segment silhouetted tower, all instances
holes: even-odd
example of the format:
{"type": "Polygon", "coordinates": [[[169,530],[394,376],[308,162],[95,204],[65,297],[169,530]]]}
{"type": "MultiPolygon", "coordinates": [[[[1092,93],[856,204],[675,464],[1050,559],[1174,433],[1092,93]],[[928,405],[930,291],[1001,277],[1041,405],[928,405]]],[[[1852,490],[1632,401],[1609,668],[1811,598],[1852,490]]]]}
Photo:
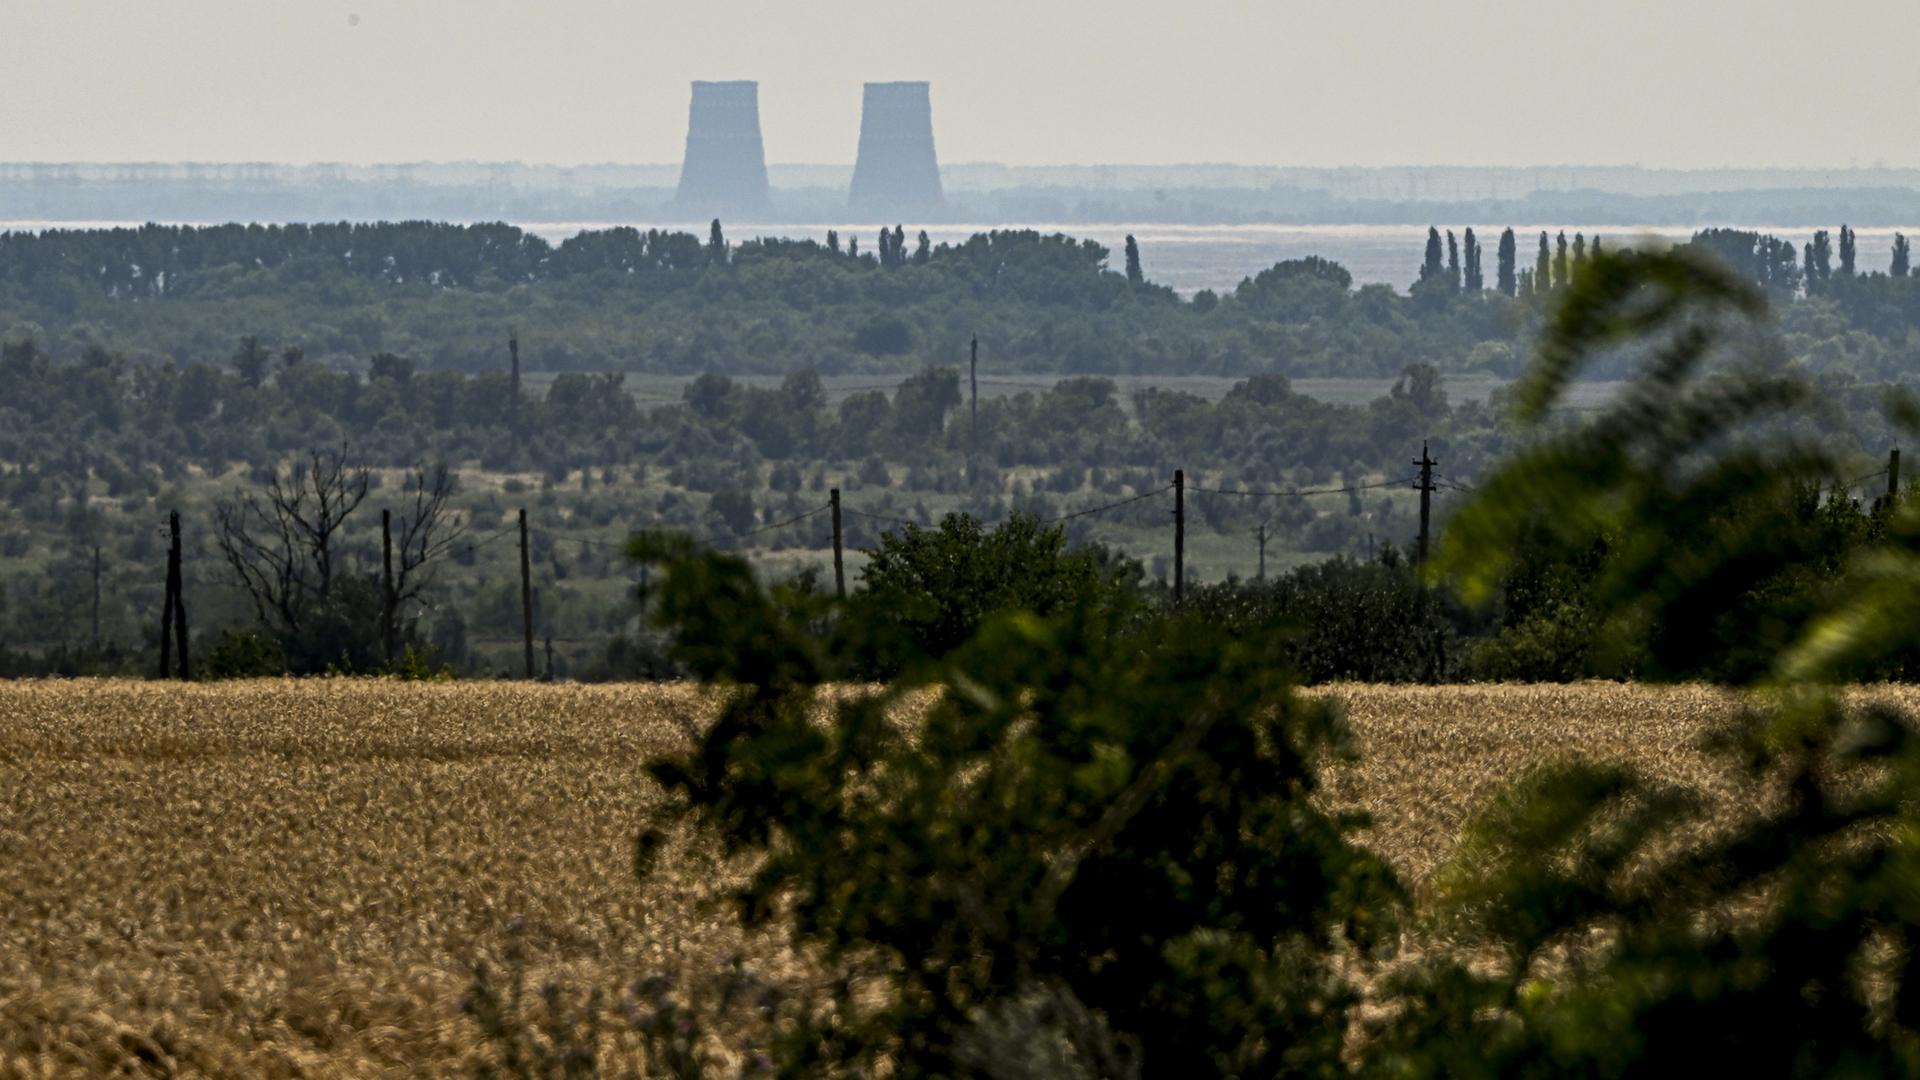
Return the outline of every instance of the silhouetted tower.
{"type": "Polygon", "coordinates": [[[748,81],[714,82],[693,82],[686,150],[676,201],[676,209],[700,219],[758,213],[768,208],[769,190],[757,101],[757,82],[748,81]]]}
{"type": "Polygon", "coordinates": [[[850,209],[882,220],[937,208],[944,202],[932,129],[929,84],[924,82],[866,83],[858,155],[850,196],[850,209]]]}

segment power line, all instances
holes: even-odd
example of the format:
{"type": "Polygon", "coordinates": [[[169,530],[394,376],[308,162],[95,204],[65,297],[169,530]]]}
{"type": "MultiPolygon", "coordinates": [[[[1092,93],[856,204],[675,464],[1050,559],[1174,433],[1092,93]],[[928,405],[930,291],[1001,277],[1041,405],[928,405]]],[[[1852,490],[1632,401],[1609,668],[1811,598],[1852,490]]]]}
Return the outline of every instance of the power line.
{"type": "Polygon", "coordinates": [[[1241,490],[1209,488],[1191,484],[1187,485],[1187,490],[1209,494],[1248,497],[1291,497],[1349,493],[1393,487],[1409,482],[1413,478],[1407,478],[1341,487],[1281,490],[1241,490]]]}
{"type": "Polygon", "coordinates": [[[1111,503],[1065,514],[1057,517],[1041,520],[1040,524],[1056,524],[1086,516],[1102,513],[1156,496],[1164,494],[1173,488],[1172,483],[1165,486],[1111,503]]]}
{"type": "Polygon", "coordinates": [[[542,528],[540,531],[553,538],[595,547],[620,549],[626,546],[627,541],[623,540],[615,541],[608,541],[569,533],[549,528],[542,528]]]}
{"type": "Polygon", "coordinates": [[[823,504],[791,518],[735,534],[724,534],[704,538],[702,542],[712,544],[736,541],[794,525],[813,517],[826,512],[830,509],[830,504],[823,504]]]}
{"type": "Polygon", "coordinates": [[[918,527],[919,523],[906,519],[862,511],[846,506],[843,501],[842,509],[843,513],[853,516],[909,527],[918,527]]]}

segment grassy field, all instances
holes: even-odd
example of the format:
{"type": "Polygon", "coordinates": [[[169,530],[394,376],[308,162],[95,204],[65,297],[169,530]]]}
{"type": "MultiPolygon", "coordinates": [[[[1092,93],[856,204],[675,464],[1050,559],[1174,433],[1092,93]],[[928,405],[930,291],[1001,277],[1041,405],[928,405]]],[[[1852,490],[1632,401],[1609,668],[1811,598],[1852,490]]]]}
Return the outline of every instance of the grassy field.
{"type": "MultiPolygon", "coordinates": [[[[642,1052],[620,1010],[660,992],[699,993],[718,984],[790,985],[809,976],[775,941],[749,939],[702,901],[727,875],[683,852],[643,885],[631,872],[631,843],[658,798],[640,770],[648,754],[681,744],[705,710],[698,690],[672,686],[427,685],[338,680],[188,686],[90,681],[0,685],[0,1077],[49,1072],[309,1076],[448,1074],[484,1062],[491,1051],[460,1007],[475,964],[523,956],[531,984],[605,991],[600,1063],[615,1072],[642,1052]]],[[[1374,813],[1367,838],[1418,890],[1475,808],[1532,764],[1571,754],[1625,761],[1733,800],[1726,777],[1693,744],[1732,704],[1718,691],[1592,684],[1572,687],[1326,688],[1349,709],[1364,755],[1331,777],[1331,798],[1374,813]]],[[[557,988],[556,1008],[584,1009],[585,997],[557,988]]]]}

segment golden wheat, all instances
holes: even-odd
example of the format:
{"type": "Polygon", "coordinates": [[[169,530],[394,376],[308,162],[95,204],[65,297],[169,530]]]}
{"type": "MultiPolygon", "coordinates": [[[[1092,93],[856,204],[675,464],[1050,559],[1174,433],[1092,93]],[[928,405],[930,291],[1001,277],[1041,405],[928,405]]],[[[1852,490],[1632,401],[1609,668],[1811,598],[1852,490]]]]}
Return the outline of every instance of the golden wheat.
{"type": "MultiPolygon", "coordinates": [[[[713,907],[714,867],[683,854],[643,884],[632,873],[632,841],[659,797],[640,767],[649,755],[683,745],[708,708],[697,688],[648,686],[606,688],[334,680],[192,686],[96,681],[0,685],[0,1076],[132,1071],[247,1076],[391,1076],[462,1071],[493,1053],[460,1008],[475,962],[524,953],[535,985],[606,988],[613,1017],[591,1028],[604,1066],[640,1060],[619,1008],[634,1005],[636,979],[659,974],[678,988],[747,968],[776,981],[804,978],[804,968],[767,936],[745,936],[713,907]]],[[[1724,774],[1693,745],[1703,730],[1735,707],[1721,692],[1593,684],[1571,687],[1327,688],[1350,713],[1364,757],[1332,772],[1328,797],[1373,811],[1367,839],[1415,885],[1444,857],[1471,810],[1530,765],[1571,753],[1627,762],[1734,799],[1724,774]]]]}

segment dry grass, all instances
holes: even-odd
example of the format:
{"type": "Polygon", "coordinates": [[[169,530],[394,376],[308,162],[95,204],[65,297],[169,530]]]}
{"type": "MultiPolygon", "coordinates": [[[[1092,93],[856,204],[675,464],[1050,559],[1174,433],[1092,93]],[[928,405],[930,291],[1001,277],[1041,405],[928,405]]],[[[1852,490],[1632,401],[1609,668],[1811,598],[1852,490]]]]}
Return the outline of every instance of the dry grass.
{"type": "MultiPolygon", "coordinates": [[[[487,1057],[476,1025],[459,1011],[475,959],[502,957],[516,942],[538,961],[534,979],[608,988],[615,1012],[636,978],[663,973],[685,988],[720,977],[738,954],[773,980],[800,978],[797,965],[769,941],[750,941],[700,903],[714,881],[711,867],[682,865],[643,886],[631,873],[630,846],[655,797],[639,766],[647,755],[679,744],[704,707],[694,689],[272,681],[186,689],[125,681],[0,685],[0,1076],[129,1071],[261,1076],[453,1073],[487,1057]]],[[[1469,812],[1530,764],[1574,752],[1636,763],[1656,774],[1724,792],[1724,778],[1692,742],[1733,704],[1716,691],[1592,685],[1571,687],[1329,688],[1349,709],[1366,757],[1331,778],[1333,797],[1372,809],[1377,822],[1367,838],[1417,884],[1445,854],[1469,812]]],[[[601,1050],[610,1063],[638,1055],[610,1020],[601,1050]]]]}

